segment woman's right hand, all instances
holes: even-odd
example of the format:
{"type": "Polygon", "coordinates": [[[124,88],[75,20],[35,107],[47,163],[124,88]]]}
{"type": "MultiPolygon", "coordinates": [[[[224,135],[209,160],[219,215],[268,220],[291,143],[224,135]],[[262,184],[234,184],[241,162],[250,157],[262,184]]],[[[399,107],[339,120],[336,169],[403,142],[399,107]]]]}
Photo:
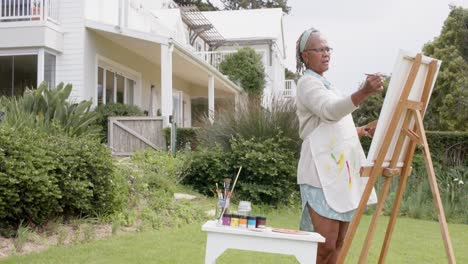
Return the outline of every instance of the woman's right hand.
{"type": "Polygon", "coordinates": [[[352,101],[356,107],[357,106],[360,105],[366,98],[376,93],[384,91],[383,90],[383,84],[385,76],[383,74],[379,73],[374,73],[376,74],[369,74],[366,79],[366,80],[359,90],[352,94],[351,97],[352,101]]]}
{"type": "Polygon", "coordinates": [[[371,74],[367,75],[367,77],[361,89],[366,94],[367,94],[371,95],[375,93],[382,92],[383,90],[383,83],[385,79],[384,75],[380,73],[374,73],[376,74],[371,74]]]}

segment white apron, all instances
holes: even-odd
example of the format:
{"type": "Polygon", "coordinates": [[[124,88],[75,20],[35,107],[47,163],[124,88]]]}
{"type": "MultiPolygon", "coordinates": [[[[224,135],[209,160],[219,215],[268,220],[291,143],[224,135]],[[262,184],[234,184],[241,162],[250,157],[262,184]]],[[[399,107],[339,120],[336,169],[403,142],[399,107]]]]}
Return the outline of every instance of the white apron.
{"type": "MultiPolygon", "coordinates": [[[[335,123],[331,124],[321,123],[306,139],[310,145],[313,162],[315,162],[320,182],[328,205],[334,210],[340,213],[348,212],[357,208],[368,179],[367,177],[361,177],[360,172],[361,164],[364,164],[366,158],[358,137],[355,125],[350,114],[335,123]]],[[[378,201],[374,188],[369,199],[368,204],[374,204],[378,201]]]]}

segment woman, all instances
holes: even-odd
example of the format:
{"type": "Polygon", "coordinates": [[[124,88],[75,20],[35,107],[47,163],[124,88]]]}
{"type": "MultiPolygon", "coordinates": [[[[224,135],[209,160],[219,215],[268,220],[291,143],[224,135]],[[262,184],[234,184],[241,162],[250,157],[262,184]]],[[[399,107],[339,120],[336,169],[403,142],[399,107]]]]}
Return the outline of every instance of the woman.
{"type": "MultiPolygon", "coordinates": [[[[300,124],[300,136],[303,141],[298,169],[298,183],[300,187],[303,208],[301,222],[301,230],[314,231],[319,233],[326,238],[326,242],[318,244],[317,263],[336,263],[349,224],[359,203],[360,197],[365,183],[360,178],[359,171],[360,165],[365,158],[359,140],[359,136],[372,136],[373,130],[363,127],[355,128],[350,114],[368,97],[383,90],[383,76],[379,74],[369,75],[361,88],[350,96],[341,96],[323,76],[329,67],[331,49],[325,38],[318,30],[311,28],[301,35],[296,44],[297,71],[304,74],[298,81],[296,102],[298,119],[300,124]]],[[[371,197],[372,202],[376,201],[375,192],[371,197]]]]}

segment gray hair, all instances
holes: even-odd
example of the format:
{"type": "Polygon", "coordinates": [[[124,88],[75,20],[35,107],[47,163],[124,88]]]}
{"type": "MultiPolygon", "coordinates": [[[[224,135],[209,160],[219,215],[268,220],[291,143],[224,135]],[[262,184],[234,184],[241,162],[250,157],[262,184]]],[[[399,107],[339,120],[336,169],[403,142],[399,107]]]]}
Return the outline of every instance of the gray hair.
{"type": "Polygon", "coordinates": [[[296,72],[297,74],[301,74],[303,73],[305,68],[305,64],[301,55],[304,50],[307,43],[310,37],[313,33],[319,33],[319,30],[316,29],[312,27],[302,33],[296,43],[296,72]]]}

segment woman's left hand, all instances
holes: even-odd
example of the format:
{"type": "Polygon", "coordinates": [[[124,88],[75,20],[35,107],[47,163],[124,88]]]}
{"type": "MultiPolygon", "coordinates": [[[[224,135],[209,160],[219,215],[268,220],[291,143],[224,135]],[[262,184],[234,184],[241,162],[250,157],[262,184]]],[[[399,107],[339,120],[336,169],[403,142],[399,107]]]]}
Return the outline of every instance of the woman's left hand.
{"type": "Polygon", "coordinates": [[[373,135],[375,131],[375,128],[370,128],[366,126],[360,126],[362,127],[357,127],[357,132],[359,137],[365,136],[371,138],[372,138],[373,135]]]}

